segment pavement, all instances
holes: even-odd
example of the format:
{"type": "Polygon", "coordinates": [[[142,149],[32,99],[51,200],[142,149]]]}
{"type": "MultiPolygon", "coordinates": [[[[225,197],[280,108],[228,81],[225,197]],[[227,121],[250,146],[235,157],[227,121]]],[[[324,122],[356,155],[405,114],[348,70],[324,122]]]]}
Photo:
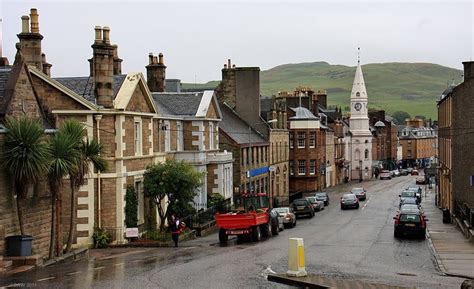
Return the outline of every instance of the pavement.
{"type": "Polygon", "coordinates": [[[449,275],[474,279],[474,243],[470,242],[465,237],[455,225],[442,223],[442,212],[435,204],[435,195],[434,190],[428,190],[426,196],[421,203],[428,219],[427,235],[434,251],[437,264],[442,273],[449,275]]]}

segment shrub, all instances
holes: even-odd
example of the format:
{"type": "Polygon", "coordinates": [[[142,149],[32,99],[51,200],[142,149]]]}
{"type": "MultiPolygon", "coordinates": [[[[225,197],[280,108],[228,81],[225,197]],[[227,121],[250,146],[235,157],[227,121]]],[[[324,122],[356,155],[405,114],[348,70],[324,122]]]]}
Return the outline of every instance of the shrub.
{"type": "Polygon", "coordinates": [[[95,228],[94,231],[93,236],[94,248],[106,248],[110,242],[111,240],[111,234],[104,229],[100,228],[95,228]]]}
{"type": "Polygon", "coordinates": [[[125,223],[127,228],[133,228],[137,227],[138,219],[137,220],[138,201],[136,193],[133,185],[128,185],[127,188],[125,198],[126,203],[125,206],[125,223]]]}

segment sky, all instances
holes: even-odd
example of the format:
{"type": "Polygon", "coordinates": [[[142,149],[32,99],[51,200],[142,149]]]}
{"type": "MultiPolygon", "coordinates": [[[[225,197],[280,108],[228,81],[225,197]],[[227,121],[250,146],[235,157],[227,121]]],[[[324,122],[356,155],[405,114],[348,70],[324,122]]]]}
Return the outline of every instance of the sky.
{"type": "Polygon", "coordinates": [[[167,78],[178,78],[184,82],[199,83],[221,79],[221,70],[229,57],[236,66],[258,66],[263,70],[288,63],[325,61],[334,64],[353,66],[357,64],[357,47],[361,47],[361,63],[400,62],[429,62],[460,69],[463,61],[473,60],[474,50],[473,27],[474,1],[354,1],[271,1],[267,0],[203,1],[45,1],[0,0],[0,16],[3,26],[0,35],[3,45],[3,55],[13,62],[18,34],[21,30],[21,16],[29,14],[30,8],[38,8],[40,33],[44,36],[41,47],[52,67],[52,77],[69,76],[87,76],[89,72],[88,58],[92,55],[91,45],[94,39],[94,26],[109,26],[111,43],[118,45],[119,56],[123,59],[122,72],[145,72],[149,53],[163,53],[167,71],[167,78]]]}

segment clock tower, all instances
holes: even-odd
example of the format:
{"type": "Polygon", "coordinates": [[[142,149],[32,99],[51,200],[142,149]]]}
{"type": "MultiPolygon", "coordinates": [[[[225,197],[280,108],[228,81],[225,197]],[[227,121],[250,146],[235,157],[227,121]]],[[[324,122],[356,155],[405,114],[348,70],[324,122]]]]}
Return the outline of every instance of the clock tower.
{"type": "Polygon", "coordinates": [[[372,178],[372,134],[369,129],[368,106],[368,97],[360,61],[359,59],[358,61],[351,93],[350,102],[351,113],[350,118],[350,124],[351,140],[349,145],[351,153],[351,179],[356,179],[363,180],[372,178]]]}

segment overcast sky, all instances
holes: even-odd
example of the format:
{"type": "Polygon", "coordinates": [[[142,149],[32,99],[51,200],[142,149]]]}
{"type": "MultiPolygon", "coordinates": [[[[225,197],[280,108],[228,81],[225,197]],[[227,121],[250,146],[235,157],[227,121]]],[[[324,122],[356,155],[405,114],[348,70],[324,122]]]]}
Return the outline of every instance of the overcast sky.
{"type": "Polygon", "coordinates": [[[13,62],[15,52],[16,34],[21,31],[21,15],[29,15],[29,9],[33,7],[39,9],[40,33],[44,36],[42,48],[52,66],[52,76],[84,76],[89,74],[88,58],[92,55],[91,45],[94,39],[94,25],[109,26],[111,42],[119,46],[119,56],[123,59],[122,72],[145,71],[149,52],[163,53],[167,67],[167,78],[179,78],[186,82],[204,82],[221,79],[221,70],[228,57],[238,66],[260,66],[262,70],[286,63],[325,61],[334,64],[355,65],[357,61],[357,47],[361,47],[361,63],[392,62],[430,62],[461,69],[463,61],[472,60],[474,52],[473,27],[474,6],[471,1],[458,2],[452,1],[363,1],[221,1],[217,2],[187,1],[164,2],[160,1],[61,1],[12,1],[0,0],[0,16],[3,20],[3,54],[13,62]]]}

